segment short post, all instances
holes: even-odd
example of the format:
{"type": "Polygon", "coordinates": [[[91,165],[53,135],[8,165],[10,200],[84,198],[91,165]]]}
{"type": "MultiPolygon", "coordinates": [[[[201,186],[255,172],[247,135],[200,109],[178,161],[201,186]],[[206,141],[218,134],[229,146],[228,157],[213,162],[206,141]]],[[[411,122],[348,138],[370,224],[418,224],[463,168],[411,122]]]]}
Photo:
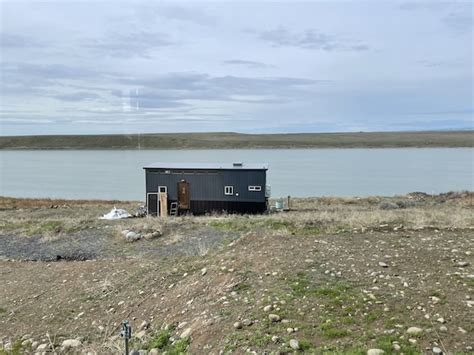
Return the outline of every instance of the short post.
{"type": "Polygon", "coordinates": [[[124,337],[125,349],[125,355],[129,355],[129,339],[131,338],[132,332],[131,328],[128,321],[126,319],[122,324],[122,329],[120,335],[123,339],[124,337]]]}
{"type": "Polygon", "coordinates": [[[289,194],[288,196],[287,199],[287,208],[289,211],[291,207],[290,204],[291,203],[290,198],[291,198],[289,194]]]}
{"type": "Polygon", "coordinates": [[[160,205],[160,216],[163,217],[167,217],[168,215],[168,198],[167,193],[159,193],[160,205]]]}

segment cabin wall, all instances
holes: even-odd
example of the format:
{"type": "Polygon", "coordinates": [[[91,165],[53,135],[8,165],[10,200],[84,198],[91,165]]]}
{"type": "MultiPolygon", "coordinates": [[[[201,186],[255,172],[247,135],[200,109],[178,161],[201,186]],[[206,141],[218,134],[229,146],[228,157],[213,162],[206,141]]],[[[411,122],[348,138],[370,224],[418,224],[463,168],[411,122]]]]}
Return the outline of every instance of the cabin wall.
{"type": "Polygon", "coordinates": [[[189,183],[190,195],[191,202],[196,201],[217,201],[230,203],[231,202],[265,202],[266,170],[205,170],[195,171],[177,170],[151,169],[146,169],[146,193],[158,192],[158,186],[167,186],[168,195],[168,199],[172,201],[177,201],[177,186],[179,181],[184,180],[189,183]],[[224,195],[224,186],[234,186],[234,195],[224,195]],[[248,191],[248,186],[254,186],[254,185],[262,187],[261,191],[248,191]]]}

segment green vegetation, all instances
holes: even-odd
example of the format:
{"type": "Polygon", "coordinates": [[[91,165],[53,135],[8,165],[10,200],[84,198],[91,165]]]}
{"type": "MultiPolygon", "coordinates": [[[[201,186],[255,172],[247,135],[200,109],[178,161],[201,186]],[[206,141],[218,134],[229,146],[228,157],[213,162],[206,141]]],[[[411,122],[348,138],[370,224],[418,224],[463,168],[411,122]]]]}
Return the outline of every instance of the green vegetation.
{"type": "Polygon", "coordinates": [[[185,354],[190,343],[189,338],[181,339],[177,340],[172,343],[171,338],[173,329],[172,328],[164,330],[157,333],[149,342],[144,348],[148,350],[155,348],[159,349],[164,352],[165,352],[169,355],[174,355],[185,354]]]}
{"type": "Polygon", "coordinates": [[[326,148],[330,147],[345,148],[361,148],[416,147],[473,147],[474,131],[457,131],[435,132],[425,131],[427,132],[401,132],[315,133],[279,134],[250,134],[228,133],[185,133],[114,135],[62,135],[40,136],[12,136],[0,137],[0,149],[158,149],[192,149],[267,148],[326,148]]]}

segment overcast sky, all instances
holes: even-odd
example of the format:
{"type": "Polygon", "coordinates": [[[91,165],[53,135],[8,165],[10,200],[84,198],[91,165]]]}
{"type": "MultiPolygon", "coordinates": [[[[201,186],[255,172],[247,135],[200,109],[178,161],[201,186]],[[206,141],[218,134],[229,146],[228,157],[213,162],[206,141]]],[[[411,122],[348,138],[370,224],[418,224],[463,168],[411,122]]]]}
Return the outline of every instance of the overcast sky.
{"type": "Polygon", "coordinates": [[[473,128],[473,6],[471,1],[442,2],[368,1],[286,1],[159,2],[155,1],[1,1],[1,116],[0,135],[38,134],[133,133],[208,131],[280,132],[374,131],[473,128]]]}

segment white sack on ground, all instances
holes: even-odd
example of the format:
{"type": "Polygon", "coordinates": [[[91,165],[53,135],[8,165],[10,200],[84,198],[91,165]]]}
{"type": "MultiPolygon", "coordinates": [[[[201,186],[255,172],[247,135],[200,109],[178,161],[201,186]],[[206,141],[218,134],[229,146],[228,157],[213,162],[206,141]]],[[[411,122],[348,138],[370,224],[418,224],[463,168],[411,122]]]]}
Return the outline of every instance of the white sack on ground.
{"type": "Polygon", "coordinates": [[[122,219],[132,217],[132,215],[127,212],[128,211],[122,209],[118,209],[114,207],[110,212],[99,218],[102,219],[111,220],[122,219]]]}

